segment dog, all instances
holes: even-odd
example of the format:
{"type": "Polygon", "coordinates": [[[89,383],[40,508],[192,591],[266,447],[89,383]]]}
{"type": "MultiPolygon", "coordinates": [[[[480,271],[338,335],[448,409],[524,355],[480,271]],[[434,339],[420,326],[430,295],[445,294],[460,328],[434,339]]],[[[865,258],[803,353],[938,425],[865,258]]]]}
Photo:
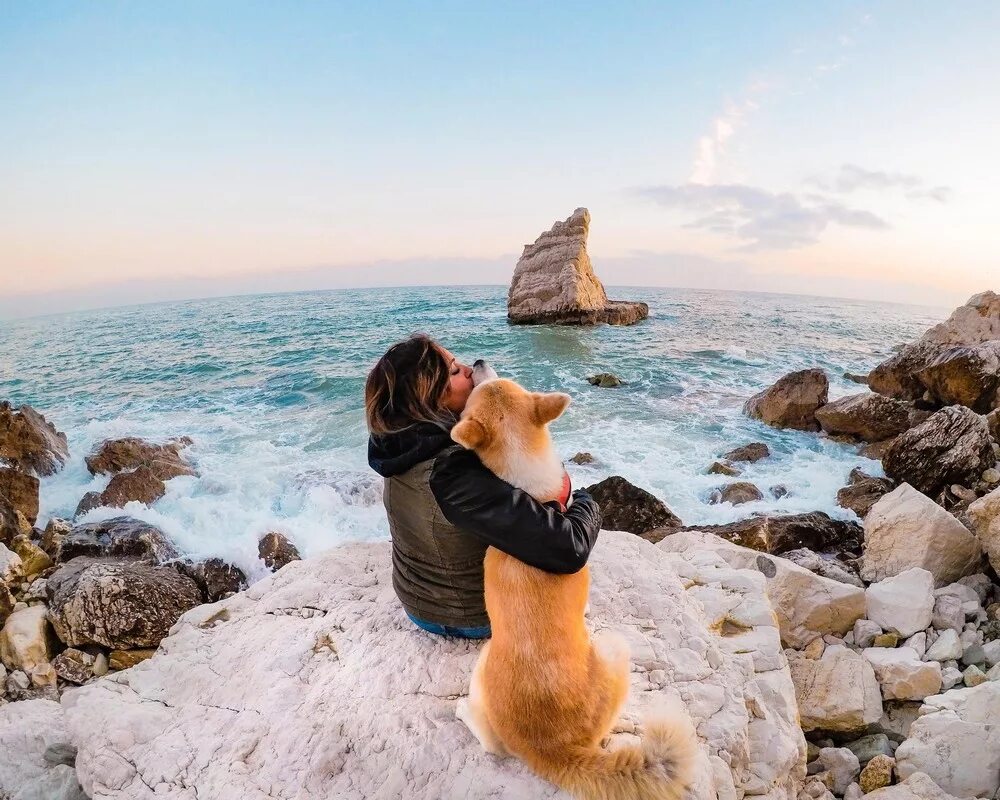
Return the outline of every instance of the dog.
{"type": "MultiPolygon", "coordinates": [[[[679,800],[693,778],[697,744],[693,723],[682,708],[646,721],[640,743],[611,750],[600,747],[620,716],[629,688],[629,647],[622,636],[608,631],[590,637],[584,619],[589,589],[588,567],[568,576],[546,573],[491,547],[484,560],[485,599],[493,638],[484,645],[472,675],[469,696],[458,705],[457,713],[489,753],[519,757],[538,775],[585,800],[679,800]]],[[[474,363],[474,388],[450,438],[476,453],[484,465],[502,479],[543,503],[560,500],[564,496],[565,470],[552,445],[547,425],[560,417],[571,401],[565,393],[530,393],[512,380],[500,379],[484,361],[474,363]]]]}

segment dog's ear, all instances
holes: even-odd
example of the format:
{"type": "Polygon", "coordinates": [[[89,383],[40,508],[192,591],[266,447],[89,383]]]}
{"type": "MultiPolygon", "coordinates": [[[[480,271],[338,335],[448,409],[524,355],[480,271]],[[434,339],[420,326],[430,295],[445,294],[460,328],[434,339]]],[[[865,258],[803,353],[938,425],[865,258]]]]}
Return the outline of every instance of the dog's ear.
{"type": "Polygon", "coordinates": [[[563,413],[570,403],[571,399],[568,394],[557,392],[550,393],[534,393],[535,409],[536,420],[541,424],[546,424],[558,418],[563,413]]]}
{"type": "Polygon", "coordinates": [[[485,429],[479,421],[470,417],[459,421],[451,430],[451,439],[463,447],[471,450],[481,445],[486,439],[486,433],[485,429]]]}

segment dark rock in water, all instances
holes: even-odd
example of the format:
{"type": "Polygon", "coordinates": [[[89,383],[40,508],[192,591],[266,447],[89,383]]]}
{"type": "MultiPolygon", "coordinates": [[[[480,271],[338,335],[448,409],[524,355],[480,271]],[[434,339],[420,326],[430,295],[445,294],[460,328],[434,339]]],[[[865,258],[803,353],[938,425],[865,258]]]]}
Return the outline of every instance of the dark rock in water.
{"type": "Polygon", "coordinates": [[[86,457],[85,461],[91,474],[114,474],[146,467],[162,482],[181,475],[196,475],[195,471],[182,456],[180,451],[192,443],[190,437],[184,437],[161,444],[154,444],[136,437],[124,438],[104,441],[95,452],[86,457]]]}
{"type": "Polygon", "coordinates": [[[714,461],[709,467],[707,471],[710,474],[719,474],[734,477],[742,474],[741,470],[724,461],[714,461]]]}
{"type": "Polygon", "coordinates": [[[132,501],[137,501],[146,505],[151,505],[165,494],[166,490],[164,482],[156,476],[151,468],[146,466],[141,466],[130,472],[124,472],[114,475],[106,488],[101,495],[101,505],[119,508],[132,501]]]}
{"type": "Polygon", "coordinates": [[[939,405],[964,405],[980,413],[986,413],[1000,406],[1000,341],[991,341],[976,345],[946,349],[916,374],[932,399],[939,405]]]}
{"type": "Polygon", "coordinates": [[[620,476],[610,476],[604,480],[586,488],[600,507],[602,512],[604,529],[624,531],[640,535],[645,534],[656,529],[680,527],[683,523],[663,502],[648,492],[632,484],[620,476]]]}
{"type": "Polygon", "coordinates": [[[21,512],[32,526],[37,518],[39,506],[39,478],[11,467],[0,467],[0,494],[11,508],[21,512]]]}
{"type": "Polygon", "coordinates": [[[722,455],[721,458],[729,462],[747,462],[754,463],[771,455],[769,448],[765,443],[753,442],[734,449],[722,455]]]}
{"type": "Polygon", "coordinates": [[[567,460],[573,463],[580,465],[582,465],[594,463],[595,460],[592,454],[588,452],[579,452],[567,460]]]}
{"type": "Polygon", "coordinates": [[[905,482],[932,498],[950,484],[972,485],[978,482],[983,472],[997,463],[985,418],[962,406],[949,406],[935,413],[922,423],[899,436],[883,457],[883,467],[887,475],[898,483],[905,482]]]}
{"type": "Polygon", "coordinates": [[[868,385],[868,374],[863,375],[846,372],[842,374],[844,379],[852,382],[864,385],[868,385]]]}
{"type": "Polygon", "coordinates": [[[126,516],[121,516],[97,522],[78,525],[62,536],[55,548],[54,556],[56,561],[66,562],[79,556],[133,558],[156,564],[160,564],[178,557],[179,553],[163,531],[151,524],[126,516]]]}
{"type": "Polygon", "coordinates": [[[860,555],[863,538],[863,529],[858,523],[834,520],[821,511],[791,515],[761,515],[725,525],[711,525],[689,526],[679,529],[701,531],[713,534],[739,545],[776,555],[803,547],[819,552],[847,553],[853,556],[860,555]]]}
{"type": "Polygon", "coordinates": [[[599,373],[587,378],[589,384],[603,388],[616,388],[626,384],[613,373],[599,373]]]}
{"type": "Polygon", "coordinates": [[[770,487],[769,491],[771,495],[774,499],[780,499],[788,495],[789,491],[787,487],[781,484],[770,487]]]}
{"type": "Polygon", "coordinates": [[[291,562],[302,559],[297,549],[283,534],[276,532],[269,532],[259,540],[258,549],[259,556],[272,571],[276,571],[291,562]]]}
{"type": "Polygon", "coordinates": [[[789,428],[808,431],[818,431],[820,427],[814,413],[827,402],[829,385],[826,374],[820,369],[808,369],[787,374],[771,386],[747,400],[743,408],[744,414],[777,428],[789,428]]]}
{"type": "Polygon", "coordinates": [[[922,369],[940,352],[941,346],[932,342],[918,341],[904,348],[871,371],[868,383],[869,387],[874,391],[887,396],[903,400],[917,400],[923,397],[925,388],[916,375],[922,369]]]}
{"type": "Polygon", "coordinates": [[[869,443],[860,448],[859,453],[863,456],[875,460],[881,460],[894,442],[896,437],[873,443],[869,443]]]}
{"type": "Polygon", "coordinates": [[[84,515],[90,511],[103,505],[102,492],[94,491],[88,491],[80,500],[74,512],[74,519],[84,515]]]}
{"type": "Polygon", "coordinates": [[[168,566],[156,566],[138,561],[78,557],[63,565],[47,579],[49,618],[59,639],[69,646],[96,644],[113,649],[128,649],[156,647],[182,613],[202,603],[202,595],[194,581],[168,566]]]}
{"type": "Polygon", "coordinates": [[[69,456],[66,435],[60,432],[40,414],[25,404],[15,411],[8,402],[1,402],[0,407],[0,460],[20,470],[33,472],[39,476],[49,476],[62,468],[69,456]]]}
{"type": "Polygon", "coordinates": [[[859,468],[855,468],[850,472],[848,485],[839,490],[837,496],[837,503],[842,507],[850,509],[863,519],[874,504],[883,496],[895,488],[894,482],[886,478],[879,478],[868,475],[859,468]]]}
{"type": "Polygon", "coordinates": [[[763,499],[763,495],[756,485],[750,482],[740,481],[723,486],[713,491],[709,499],[710,504],[715,504],[728,502],[735,505],[758,501],[763,499]]]}
{"type": "Polygon", "coordinates": [[[866,392],[832,401],[816,411],[816,418],[823,430],[830,435],[847,435],[866,442],[876,442],[891,438],[907,430],[914,424],[911,417],[912,404],[870,392],[866,392]]]}
{"type": "Polygon", "coordinates": [[[237,567],[226,562],[219,558],[212,558],[204,561],[194,562],[183,560],[174,562],[174,566],[182,573],[194,580],[201,590],[206,602],[213,603],[247,587],[246,575],[237,567]]]}

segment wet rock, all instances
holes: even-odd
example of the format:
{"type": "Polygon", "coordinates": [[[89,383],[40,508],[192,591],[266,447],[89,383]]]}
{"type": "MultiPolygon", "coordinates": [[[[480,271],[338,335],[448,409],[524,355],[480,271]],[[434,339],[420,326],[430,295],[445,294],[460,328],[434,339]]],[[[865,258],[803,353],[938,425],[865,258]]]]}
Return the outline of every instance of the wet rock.
{"type": "Polygon", "coordinates": [[[968,407],[979,413],[986,413],[1000,406],[1000,339],[975,345],[947,349],[932,359],[928,365],[917,372],[917,378],[926,389],[931,399],[939,405],[960,405],[968,407]]]}
{"type": "Polygon", "coordinates": [[[42,534],[41,541],[41,546],[53,559],[57,559],[58,554],[63,540],[72,530],[72,524],[69,522],[60,518],[52,517],[48,522],[42,534]]]}
{"type": "Polygon", "coordinates": [[[860,554],[864,531],[857,523],[833,519],[823,512],[812,512],[804,514],[784,515],[761,515],[723,525],[711,526],[690,526],[679,530],[695,530],[711,533],[741,546],[777,555],[794,549],[805,548],[820,552],[829,550],[844,553],[860,554]]]}
{"type": "Polygon", "coordinates": [[[876,442],[891,438],[905,432],[912,424],[911,415],[913,405],[872,392],[866,392],[831,401],[816,410],[815,417],[824,431],[830,435],[849,436],[861,441],[876,442]]]}
{"type": "Polygon", "coordinates": [[[587,381],[592,385],[602,388],[618,388],[626,383],[612,373],[599,373],[594,375],[587,377],[587,381]]]}
{"type": "Polygon", "coordinates": [[[850,473],[848,485],[840,489],[837,494],[837,503],[842,507],[851,509],[863,520],[875,503],[894,488],[894,482],[886,478],[879,478],[868,475],[858,468],[854,468],[850,473]]]}
{"type": "Polygon", "coordinates": [[[806,731],[816,730],[848,733],[860,731],[882,718],[882,703],[879,687],[873,669],[860,655],[847,647],[835,645],[826,648],[821,658],[817,660],[808,659],[796,651],[786,651],[796,694],[802,728],[806,731]]]}
{"type": "Polygon", "coordinates": [[[744,481],[739,481],[724,486],[713,491],[709,500],[710,504],[729,503],[736,505],[763,500],[763,493],[752,483],[744,481]]]}
{"type": "Polygon", "coordinates": [[[259,540],[258,547],[259,556],[268,568],[276,571],[288,564],[301,558],[295,546],[282,534],[278,532],[269,532],[259,540]]]}
{"type": "Polygon", "coordinates": [[[94,676],[94,656],[76,648],[68,648],[53,659],[52,664],[58,676],[68,682],[78,685],[84,684],[94,676]]]}
{"type": "Polygon", "coordinates": [[[883,467],[887,475],[898,483],[907,483],[932,498],[947,486],[956,483],[964,485],[978,481],[983,471],[997,462],[984,418],[964,407],[949,406],[931,415],[927,420],[899,436],[883,456],[883,467]]]}
{"type": "Polygon", "coordinates": [[[38,478],[14,468],[0,466],[0,497],[3,497],[10,509],[21,512],[32,526],[37,518],[39,506],[39,482],[38,478]]]}
{"type": "Polygon", "coordinates": [[[782,377],[774,384],[746,401],[743,408],[745,414],[774,427],[813,431],[818,431],[820,426],[815,417],[816,410],[827,402],[829,385],[826,374],[820,369],[810,369],[791,373],[782,377]]]}
{"type": "Polygon", "coordinates": [[[163,444],[155,444],[136,437],[124,438],[104,441],[85,461],[91,474],[113,474],[136,470],[141,467],[147,467],[154,476],[163,482],[182,475],[196,475],[195,469],[181,456],[181,450],[191,444],[190,438],[182,437],[163,444]]]}
{"type": "Polygon", "coordinates": [[[660,500],[648,492],[632,484],[620,476],[612,476],[586,488],[600,507],[602,512],[604,529],[625,531],[639,535],[649,534],[654,531],[658,531],[657,541],[666,533],[665,529],[676,529],[683,525],[682,521],[660,500]]]}
{"type": "Polygon", "coordinates": [[[895,632],[904,638],[930,626],[934,602],[934,579],[930,572],[917,568],[912,568],[867,587],[866,594],[867,617],[885,630],[895,632]]]}
{"type": "Polygon", "coordinates": [[[974,532],[989,560],[990,564],[994,570],[1000,573],[1000,487],[971,504],[966,511],[966,515],[972,526],[974,532]]]}
{"type": "Polygon", "coordinates": [[[579,452],[568,459],[572,464],[583,465],[594,463],[595,460],[592,454],[588,452],[579,452]]]}
{"type": "Polygon", "coordinates": [[[863,375],[849,372],[845,372],[842,377],[846,380],[859,384],[868,385],[868,374],[863,375]]]}
{"type": "Polygon", "coordinates": [[[247,587],[247,579],[243,571],[219,558],[213,558],[198,562],[184,561],[175,561],[174,566],[183,574],[194,580],[201,590],[206,602],[215,602],[247,587]]]}
{"type": "Polygon", "coordinates": [[[515,324],[632,324],[648,317],[648,305],[637,302],[609,301],[601,282],[594,273],[587,250],[590,216],[586,208],[578,208],[571,216],[540,235],[533,244],[526,245],[514,272],[508,295],[508,322],[515,324]]]}
{"type": "Polygon", "coordinates": [[[779,484],[769,488],[770,495],[775,499],[780,499],[788,495],[789,491],[787,487],[781,484],[779,484]]]}
{"type": "Polygon", "coordinates": [[[77,525],[64,535],[56,546],[55,557],[58,562],[67,562],[79,556],[133,558],[156,564],[160,564],[177,558],[180,554],[164,533],[156,526],[128,516],[119,516],[96,522],[77,525]]]}
{"type": "Polygon", "coordinates": [[[8,402],[1,402],[0,407],[0,462],[4,461],[19,470],[32,472],[39,476],[52,475],[64,465],[69,455],[65,433],[61,433],[38,412],[25,404],[15,411],[8,402]]]}
{"type": "Polygon", "coordinates": [[[114,475],[106,488],[101,494],[100,505],[118,508],[124,507],[128,502],[136,501],[146,505],[151,505],[165,494],[166,490],[164,482],[154,474],[151,468],[142,466],[130,472],[122,472],[114,475]]]}
{"type": "Polygon", "coordinates": [[[193,581],[169,566],[155,566],[137,561],[125,561],[77,557],[60,568],[48,578],[49,616],[58,637],[69,646],[96,644],[115,649],[129,649],[155,647],[183,612],[202,603],[201,592],[193,581]]]}
{"type": "Polygon", "coordinates": [[[102,492],[96,491],[88,491],[81,499],[78,504],[73,516],[74,520],[84,515],[90,511],[103,505],[102,492]]]}
{"type": "Polygon", "coordinates": [[[753,442],[748,444],[738,447],[722,455],[721,458],[726,461],[735,463],[742,462],[754,463],[770,456],[771,454],[769,447],[764,443],[758,442],[753,442]]]}
{"type": "Polygon", "coordinates": [[[709,467],[707,471],[710,474],[718,474],[733,477],[741,475],[742,471],[738,468],[731,465],[723,461],[714,461],[709,467]]]}
{"type": "Polygon", "coordinates": [[[44,606],[32,606],[13,612],[7,619],[0,633],[0,660],[9,670],[21,670],[29,674],[37,668],[50,662],[52,651],[48,624],[46,620],[46,610],[44,606]]]}
{"type": "Polygon", "coordinates": [[[921,700],[938,692],[941,688],[941,665],[935,661],[923,662],[915,651],[907,647],[886,648],[875,647],[865,649],[862,655],[872,666],[880,686],[885,700],[921,700]]]}

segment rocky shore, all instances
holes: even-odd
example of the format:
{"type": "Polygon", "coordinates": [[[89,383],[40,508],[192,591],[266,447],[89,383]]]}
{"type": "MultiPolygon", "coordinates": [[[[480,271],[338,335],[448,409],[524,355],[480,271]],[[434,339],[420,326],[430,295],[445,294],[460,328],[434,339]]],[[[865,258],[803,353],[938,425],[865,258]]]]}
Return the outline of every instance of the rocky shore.
{"type": "MultiPolygon", "coordinates": [[[[867,375],[868,390],[830,402],[828,377],[819,369],[791,373],[747,400],[743,412],[763,424],[834,439],[882,461],[885,477],[854,470],[836,499],[857,521],[836,520],[825,514],[755,515],[725,526],[689,526],[660,499],[616,475],[589,487],[604,511],[605,529],[592,558],[591,627],[620,629],[632,643],[632,693],[617,738],[629,737],[646,708],[668,699],[684,702],[695,722],[703,748],[692,798],[909,799],[1000,798],[1000,296],[987,291],[867,375]]],[[[218,559],[190,562],[159,528],[124,515],[93,523],[54,519],[37,528],[39,480],[61,469],[69,457],[66,438],[36,410],[0,408],[0,798],[302,798],[306,797],[523,798],[563,796],[513,761],[487,756],[453,713],[479,651],[477,643],[424,636],[408,625],[391,591],[389,543],[348,545],[304,562],[283,535],[272,531],[260,540],[259,558],[276,573],[250,586],[241,570],[218,559]]],[[[111,476],[106,490],[81,499],[80,509],[157,503],[170,479],[195,473],[185,437],[158,443],[130,437],[102,442],[85,460],[91,473],[111,476]]],[[[732,443],[705,470],[719,481],[705,502],[740,504],[788,490],[745,480],[746,465],[776,457],[763,442],[732,443]]],[[[571,461],[594,464],[594,455],[580,452],[571,461]]]]}

